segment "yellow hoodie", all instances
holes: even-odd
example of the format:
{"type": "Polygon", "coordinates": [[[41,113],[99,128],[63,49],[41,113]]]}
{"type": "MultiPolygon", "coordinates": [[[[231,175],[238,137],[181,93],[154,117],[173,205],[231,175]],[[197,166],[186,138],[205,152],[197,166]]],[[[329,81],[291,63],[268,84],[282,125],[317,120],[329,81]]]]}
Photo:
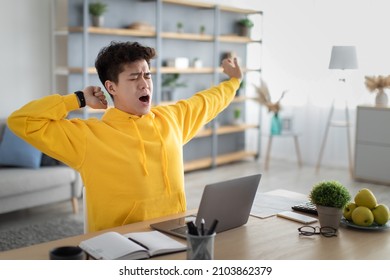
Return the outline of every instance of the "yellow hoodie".
{"type": "Polygon", "coordinates": [[[57,94],[51,95],[29,103],[13,113],[8,119],[8,125],[13,132],[45,153],[65,163],[80,172],[84,184],[87,190],[89,231],[95,231],[181,212],[186,211],[182,146],[194,137],[201,127],[215,117],[231,102],[239,85],[239,79],[233,78],[210,89],[198,93],[186,100],[180,101],[174,105],[153,107],[149,114],[140,117],[126,113],[115,108],[107,109],[101,120],[94,118],[85,120],[79,119],[65,119],[70,111],[78,109],[79,105],[75,93],[63,96],[57,94]]]}

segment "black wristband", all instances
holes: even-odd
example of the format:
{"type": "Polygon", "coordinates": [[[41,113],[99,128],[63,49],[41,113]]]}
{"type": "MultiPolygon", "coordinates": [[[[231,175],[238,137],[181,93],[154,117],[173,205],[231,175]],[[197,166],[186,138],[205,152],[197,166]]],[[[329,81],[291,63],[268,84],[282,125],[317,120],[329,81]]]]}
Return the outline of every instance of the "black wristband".
{"type": "Polygon", "coordinates": [[[85,100],[84,93],[81,91],[76,91],[75,93],[79,100],[80,108],[82,108],[86,106],[86,102],[85,100]]]}

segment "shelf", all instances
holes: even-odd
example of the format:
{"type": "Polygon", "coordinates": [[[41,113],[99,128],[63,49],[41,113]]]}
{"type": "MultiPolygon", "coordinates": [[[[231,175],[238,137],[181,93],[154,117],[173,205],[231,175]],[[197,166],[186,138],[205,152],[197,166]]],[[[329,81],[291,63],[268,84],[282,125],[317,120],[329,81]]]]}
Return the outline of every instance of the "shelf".
{"type": "MultiPolygon", "coordinates": [[[[121,28],[114,28],[92,27],[88,27],[87,32],[91,34],[101,35],[118,36],[148,37],[156,37],[156,32],[121,28]]],[[[211,42],[214,41],[214,36],[209,34],[189,33],[166,32],[162,32],[161,37],[164,39],[187,40],[200,41],[207,41],[211,42]]],[[[252,39],[248,37],[240,36],[236,34],[218,35],[217,39],[222,42],[237,43],[253,43],[257,42],[261,43],[261,41],[252,39]]],[[[82,33],[85,29],[82,27],[68,27],[68,33],[82,33]]],[[[58,30],[57,33],[63,35],[67,34],[67,30],[58,30]]]]}
{"type": "MultiPolygon", "coordinates": [[[[217,128],[216,133],[218,135],[230,134],[233,133],[242,132],[249,129],[258,129],[259,127],[258,125],[246,124],[242,124],[240,125],[228,125],[217,128]]],[[[212,135],[212,129],[210,128],[203,128],[194,138],[208,137],[212,135]]]]}
{"type": "Polygon", "coordinates": [[[207,158],[184,162],[184,171],[186,172],[201,169],[208,168],[212,166],[212,158],[210,157],[207,158]]]}
{"type": "Polygon", "coordinates": [[[217,156],[216,161],[217,165],[220,165],[229,163],[245,159],[251,157],[257,157],[258,154],[255,152],[243,151],[240,151],[236,152],[217,156]]]}
{"type": "Polygon", "coordinates": [[[211,74],[214,72],[214,68],[210,67],[194,68],[195,67],[184,68],[166,67],[162,67],[161,69],[161,73],[164,74],[172,73],[189,74],[211,74]]]}
{"type": "Polygon", "coordinates": [[[218,128],[216,132],[218,135],[229,134],[233,133],[242,132],[246,130],[256,128],[256,129],[260,127],[258,125],[248,124],[242,124],[240,125],[236,125],[222,126],[218,128]]]}
{"type": "MultiPolygon", "coordinates": [[[[173,4],[177,5],[186,6],[197,8],[203,8],[212,9],[216,7],[216,5],[215,4],[200,2],[195,2],[183,0],[164,0],[161,2],[168,4],[173,4]]],[[[221,11],[228,12],[240,13],[245,14],[250,14],[261,13],[263,12],[251,9],[244,9],[236,7],[225,6],[221,5],[223,6],[218,6],[221,11]]]]}
{"type": "Polygon", "coordinates": [[[208,137],[212,135],[212,129],[210,128],[205,128],[200,131],[198,133],[194,138],[208,137]]]}
{"type": "Polygon", "coordinates": [[[163,3],[170,4],[185,6],[197,8],[205,8],[210,9],[214,8],[215,5],[209,3],[199,2],[195,2],[183,0],[162,0],[163,3]]]}
{"type": "Polygon", "coordinates": [[[242,36],[240,36],[236,34],[225,34],[227,35],[222,35],[218,36],[218,40],[221,42],[236,43],[249,43],[260,42],[262,41],[256,40],[254,40],[248,37],[242,36]]]}
{"type": "Polygon", "coordinates": [[[163,32],[161,36],[164,39],[186,40],[203,41],[208,41],[212,42],[214,40],[214,36],[206,34],[188,33],[167,32],[163,32]]]}
{"type": "MultiPolygon", "coordinates": [[[[153,31],[139,30],[120,28],[115,28],[93,27],[87,27],[87,32],[91,34],[104,35],[108,35],[113,36],[111,35],[124,36],[145,37],[155,37],[157,32],[153,31]]],[[[84,27],[68,27],[69,32],[72,33],[79,33],[84,31],[84,27]]]]}
{"type": "MultiPolygon", "coordinates": [[[[220,155],[216,157],[216,164],[219,165],[227,164],[233,162],[240,161],[238,160],[243,160],[250,157],[257,157],[258,155],[256,152],[240,151],[236,152],[223,155],[220,155]]],[[[208,168],[212,166],[213,162],[211,157],[207,157],[207,158],[198,159],[198,160],[189,161],[184,163],[184,171],[186,172],[201,169],[208,168]]]]}

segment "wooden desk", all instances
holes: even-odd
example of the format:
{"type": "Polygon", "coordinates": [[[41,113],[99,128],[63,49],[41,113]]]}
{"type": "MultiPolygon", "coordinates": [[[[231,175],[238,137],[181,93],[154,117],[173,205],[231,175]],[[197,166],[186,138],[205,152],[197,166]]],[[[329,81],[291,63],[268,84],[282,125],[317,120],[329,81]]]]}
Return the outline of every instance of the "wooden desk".
{"type": "MultiPolygon", "coordinates": [[[[297,230],[302,224],[274,216],[266,219],[251,217],[246,225],[241,227],[217,234],[215,242],[215,259],[228,260],[232,259],[245,260],[279,260],[296,259],[300,260],[347,259],[351,260],[362,259],[390,259],[390,230],[378,231],[365,231],[348,228],[341,226],[337,237],[328,238],[317,235],[309,237],[300,236],[297,230]]],[[[69,245],[77,245],[83,240],[101,233],[102,232],[81,235],[4,252],[0,252],[0,259],[10,259],[14,260],[21,259],[48,259],[49,251],[54,247],[69,245]]],[[[121,233],[150,230],[149,224],[155,222],[184,215],[176,215],[162,218],[110,229],[121,233]]],[[[186,252],[161,256],[154,259],[186,259],[186,252]]],[[[185,240],[178,238],[181,242],[185,242],[185,240]]],[[[193,213],[193,210],[186,213],[193,213]]]]}

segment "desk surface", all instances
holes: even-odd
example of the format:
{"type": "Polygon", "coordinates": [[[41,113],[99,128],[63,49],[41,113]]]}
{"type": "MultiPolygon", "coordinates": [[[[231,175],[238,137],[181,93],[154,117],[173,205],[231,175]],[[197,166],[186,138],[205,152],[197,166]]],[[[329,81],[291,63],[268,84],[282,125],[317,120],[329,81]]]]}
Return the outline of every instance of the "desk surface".
{"type": "MultiPolygon", "coordinates": [[[[279,260],[296,259],[300,260],[347,259],[353,260],[360,259],[390,259],[390,230],[376,231],[367,231],[354,229],[341,226],[337,237],[329,238],[317,235],[306,237],[300,236],[297,230],[302,224],[274,216],[262,219],[251,216],[246,225],[224,232],[217,234],[215,242],[215,259],[227,260],[232,259],[247,260],[252,259],[279,260]]],[[[48,259],[48,252],[55,247],[69,245],[77,245],[84,240],[103,232],[81,235],[4,252],[0,252],[0,259],[14,260],[19,259],[48,259]]],[[[148,221],[137,223],[111,229],[120,233],[127,233],[133,231],[141,231],[150,230],[149,224],[153,222],[162,221],[170,218],[184,216],[185,214],[180,214],[148,221]]],[[[154,259],[186,259],[186,252],[177,253],[161,256],[154,259]]],[[[184,239],[176,238],[184,243],[184,239]]],[[[188,211],[186,214],[192,213],[195,211],[188,211]]]]}

